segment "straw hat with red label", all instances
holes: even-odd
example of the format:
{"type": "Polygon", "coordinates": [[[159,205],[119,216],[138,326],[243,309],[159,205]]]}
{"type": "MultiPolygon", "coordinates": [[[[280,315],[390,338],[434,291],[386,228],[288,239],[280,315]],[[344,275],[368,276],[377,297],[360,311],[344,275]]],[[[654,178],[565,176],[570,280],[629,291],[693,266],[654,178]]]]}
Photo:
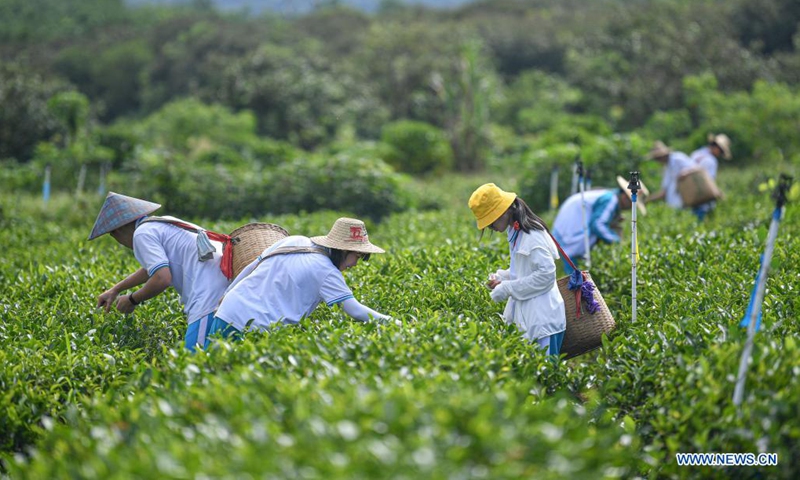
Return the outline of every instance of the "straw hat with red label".
{"type": "Polygon", "coordinates": [[[328,235],[312,237],[309,239],[315,244],[330,248],[346,251],[350,251],[370,254],[375,253],[385,253],[385,251],[370,242],[364,222],[358,219],[346,218],[343,217],[336,220],[328,235]]]}

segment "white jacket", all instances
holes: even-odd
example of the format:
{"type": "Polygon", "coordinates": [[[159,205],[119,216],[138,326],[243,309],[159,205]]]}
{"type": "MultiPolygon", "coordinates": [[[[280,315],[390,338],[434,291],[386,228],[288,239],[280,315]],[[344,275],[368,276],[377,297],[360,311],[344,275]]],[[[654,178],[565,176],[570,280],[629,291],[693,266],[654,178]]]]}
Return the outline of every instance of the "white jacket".
{"type": "Polygon", "coordinates": [[[565,331],[566,327],[566,317],[564,303],[556,284],[556,267],[555,262],[559,257],[557,248],[546,231],[533,230],[529,233],[514,230],[510,226],[508,232],[511,257],[511,264],[509,270],[498,270],[497,274],[502,282],[492,291],[491,298],[496,301],[508,300],[503,316],[507,323],[514,323],[528,340],[532,341],[565,331]]]}

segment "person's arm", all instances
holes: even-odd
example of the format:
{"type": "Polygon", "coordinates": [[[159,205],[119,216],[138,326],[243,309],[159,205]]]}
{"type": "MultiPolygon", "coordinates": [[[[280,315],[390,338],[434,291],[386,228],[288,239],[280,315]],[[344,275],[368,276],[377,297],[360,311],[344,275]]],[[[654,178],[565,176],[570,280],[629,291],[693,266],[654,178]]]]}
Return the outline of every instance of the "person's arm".
{"type": "Polygon", "coordinates": [[[662,200],[665,198],[666,194],[666,190],[663,190],[663,189],[658,192],[645,198],[645,203],[649,203],[657,201],[662,200]]]}
{"type": "Polygon", "coordinates": [[[369,322],[371,317],[374,320],[386,320],[391,317],[380,313],[362,304],[353,298],[349,298],[340,303],[343,309],[349,316],[358,321],[363,322],[369,322]]]}
{"type": "Polygon", "coordinates": [[[146,282],[148,278],[146,270],[143,268],[139,268],[139,269],[109,289],[98,296],[97,308],[104,308],[105,312],[108,313],[112,307],[115,301],[121,292],[142,284],[146,282]]]}
{"type": "Polygon", "coordinates": [[[167,289],[171,285],[172,279],[170,269],[166,266],[155,271],[153,275],[147,280],[142,288],[125,296],[120,297],[117,303],[117,309],[122,313],[131,313],[137,305],[158,295],[167,289]],[[134,296],[133,300],[130,296],[134,296]]]}
{"type": "Polygon", "coordinates": [[[534,268],[532,273],[524,277],[514,280],[508,280],[500,282],[492,291],[491,296],[492,300],[499,302],[511,297],[517,300],[523,300],[537,296],[547,292],[552,289],[556,279],[556,269],[555,262],[551,254],[544,248],[539,247],[531,250],[528,261],[533,262],[534,268]]]}
{"type": "Polygon", "coordinates": [[[611,229],[611,224],[616,216],[618,203],[613,199],[600,206],[603,209],[595,216],[593,211],[592,222],[590,226],[590,231],[595,234],[598,238],[607,243],[616,243],[620,241],[620,237],[611,229]]]}

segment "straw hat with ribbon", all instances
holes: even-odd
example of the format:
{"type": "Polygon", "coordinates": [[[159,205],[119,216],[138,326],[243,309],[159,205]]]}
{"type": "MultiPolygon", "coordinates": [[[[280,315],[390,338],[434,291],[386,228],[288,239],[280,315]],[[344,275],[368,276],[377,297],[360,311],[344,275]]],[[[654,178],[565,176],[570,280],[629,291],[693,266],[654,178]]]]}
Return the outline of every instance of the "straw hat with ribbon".
{"type": "Polygon", "coordinates": [[[654,144],[653,148],[650,151],[646,156],[647,159],[656,159],[667,156],[671,153],[671,149],[665,144],[661,141],[657,140],[654,144]]]}
{"type": "Polygon", "coordinates": [[[123,195],[113,192],[109,192],[95,222],[88,240],[92,240],[136,220],[157,210],[161,205],[159,204],[123,195]]]}
{"type": "Polygon", "coordinates": [[[709,145],[715,145],[720,148],[723,154],[723,159],[730,160],[732,157],[732,155],[730,146],[731,142],[728,136],[724,134],[708,134],[708,141],[709,145]]]}
{"type": "MultiPolygon", "coordinates": [[[[622,191],[625,192],[628,198],[632,200],[632,192],[628,188],[628,181],[621,176],[617,176],[616,179],[619,186],[622,191]]],[[[646,208],[644,204],[644,198],[639,197],[637,200],[636,204],[638,208],[642,215],[646,215],[646,208]]],[[[644,183],[640,181],[640,193],[643,197],[647,197],[650,193],[644,183]]]]}
{"type": "Polygon", "coordinates": [[[477,228],[483,230],[494,222],[505,213],[517,197],[516,193],[510,192],[505,192],[493,183],[488,183],[481,186],[473,192],[469,200],[468,204],[473,213],[476,218],[477,224],[477,228]]]}
{"type": "Polygon", "coordinates": [[[370,254],[375,253],[384,253],[386,251],[376,246],[369,241],[367,231],[364,222],[358,219],[346,218],[343,217],[336,220],[329,233],[324,236],[311,237],[310,240],[315,244],[330,248],[336,249],[370,254]]]}

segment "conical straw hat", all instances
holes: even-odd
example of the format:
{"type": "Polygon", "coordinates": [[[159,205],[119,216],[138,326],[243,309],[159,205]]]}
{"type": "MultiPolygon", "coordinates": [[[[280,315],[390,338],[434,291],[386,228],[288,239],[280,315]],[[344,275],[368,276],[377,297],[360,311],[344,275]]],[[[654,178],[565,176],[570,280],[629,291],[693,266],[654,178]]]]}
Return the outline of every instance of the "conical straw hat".
{"type": "Polygon", "coordinates": [[[336,220],[328,235],[312,237],[309,239],[314,243],[326,247],[347,251],[351,251],[363,253],[385,253],[384,250],[370,243],[364,222],[357,219],[347,218],[342,217],[336,220]]]}
{"type": "Polygon", "coordinates": [[[113,192],[109,192],[101,209],[96,220],[88,240],[92,240],[127,224],[141,217],[150,214],[162,206],[159,204],[123,195],[113,192]]]}

